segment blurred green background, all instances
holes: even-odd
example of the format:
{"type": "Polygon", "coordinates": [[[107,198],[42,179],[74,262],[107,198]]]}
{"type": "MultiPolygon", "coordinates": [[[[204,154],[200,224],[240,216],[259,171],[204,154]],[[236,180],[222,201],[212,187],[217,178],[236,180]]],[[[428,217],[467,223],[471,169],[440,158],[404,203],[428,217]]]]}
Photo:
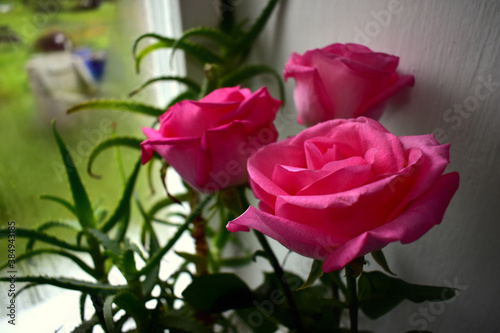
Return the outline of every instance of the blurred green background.
{"type": "MultiPolygon", "coordinates": [[[[31,91],[25,67],[27,60],[38,52],[34,45],[38,38],[54,31],[62,31],[69,37],[75,48],[86,47],[94,51],[105,50],[109,53],[121,54],[120,59],[126,57],[127,61],[121,60],[113,64],[107,63],[104,79],[101,85],[100,97],[122,97],[140,82],[133,72],[130,43],[113,43],[121,32],[115,25],[116,3],[104,0],[97,8],[85,9],[79,8],[81,1],[73,0],[57,1],[0,1],[0,6],[5,11],[0,13],[0,24],[4,35],[19,36],[19,41],[0,41],[0,157],[0,217],[5,224],[10,220],[15,220],[18,226],[34,226],[51,218],[69,218],[70,214],[57,204],[39,199],[40,194],[49,194],[71,199],[71,193],[65,176],[56,166],[62,163],[51,129],[50,121],[41,117],[31,91]],[[57,10],[35,7],[43,3],[61,6],[57,10]],[[120,78],[110,78],[107,72],[114,67],[114,73],[120,72],[120,78]],[[131,75],[131,79],[124,79],[123,75],[131,75]]],[[[71,126],[57,126],[70,151],[77,151],[83,141],[89,142],[88,133],[99,130],[101,119],[116,121],[117,134],[142,137],[139,124],[146,119],[109,110],[92,110],[70,115],[57,115],[58,121],[62,124],[63,117],[76,117],[71,126]]],[[[112,211],[117,203],[122,192],[123,182],[112,148],[97,158],[93,169],[102,179],[91,178],[86,171],[86,156],[74,157],[81,176],[93,203],[112,211]]],[[[120,149],[127,176],[139,155],[139,150],[120,149]]],[[[145,183],[142,171],[140,185],[145,183]]],[[[145,123],[153,121],[149,117],[145,123]]],[[[137,35],[129,37],[134,39],[137,35]]]]}

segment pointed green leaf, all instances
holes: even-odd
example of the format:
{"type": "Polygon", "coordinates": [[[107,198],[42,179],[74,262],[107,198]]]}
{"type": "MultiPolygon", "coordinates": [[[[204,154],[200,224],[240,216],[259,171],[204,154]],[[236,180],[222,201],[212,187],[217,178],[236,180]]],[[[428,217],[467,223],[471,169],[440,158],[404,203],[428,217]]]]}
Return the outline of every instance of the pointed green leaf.
{"type": "Polygon", "coordinates": [[[156,117],[160,116],[164,111],[164,110],[156,108],[155,107],[137,102],[124,100],[95,99],[93,100],[86,101],[76,105],[67,110],[68,114],[87,109],[113,109],[124,110],[143,114],[156,117]]]}
{"type": "Polygon", "coordinates": [[[98,143],[92,150],[89,155],[87,165],[87,171],[91,176],[96,178],[100,178],[100,176],[93,174],[91,170],[93,162],[98,155],[103,151],[111,147],[116,146],[123,146],[138,149],[140,149],[140,144],[144,139],[129,137],[112,137],[104,140],[98,143]]]}
{"type": "MultiPolygon", "coordinates": [[[[156,49],[165,48],[171,48],[177,40],[156,34],[148,33],[139,37],[134,44],[133,49],[133,54],[135,55],[136,67],[136,71],[139,72],[140,64],[144,57],[156,49]],[[136,53],[138,42],[147,37],[152,37],[159,41],[155,43],[147,46],[138,53],[136,53]]],[[[203,46],[186,41],[183,41],[177,46],[203,64],[208,63],[216,63],[220,64],[223,63],[223,59],[219,56],[203,46]]]]}
{"type": "Polygon", "coordinates": [[[121,270],[129,283],[131,281],[138,280],[139,278],[134,253],[134,251],[130,250],[126,250],[123,254],[121,265],[121,270]]]}
{"type": "Polygon", "coordinates": [[[372,251],[371,254],[374,260],[388,273],[394,276],[396,276],[396,274],[391,271],[389,267],[386,259],[384,254],[383,254],[382,250],[375,250],[377,251],[372,251]]]}
{"type": "Polygon", "coordinates": [[[113,311],[112,306],[116,295],[109,295],[105,300],[103,306],[103,314],[105,322],[106,327],[106,331],[109,333],[114,333],[116,332],[113,317],[113,311]]]}
{"type": "Polygon", "coordinates": [[[58,203],[60,204],[67,209],[76,216],[75,208],[74,208],[73,204],[66,200],[62,198],[56,196],[50,195],[42,195],[38,198],[45,200],[53,201],[58,203]]]}
{"type": "Polygon", "coordinates": [[[146,274],[158,265],[163,257],[175,244],[182,235],[188,228],[192,221],[200,215],[203,209],[208,203],[212,198],[215,194],[210,194],[205,197],[192,212],[188,217],[185,222],[177,231],[164,247],[163,247],[149,259],[145,266],[140,270],[139,275],[146,274]]]}
{"type": "Polygon", "coordinates": [[[188,37],[197,36],[204,37],[210,39],[219,44],[222,48],[227,48],[231,47],[234,43],[233,38],[220,30],[207,27],[196,27],[185,31],[179,39],[177,39],[172,48],[173,49],[180,44],[185,41],[188,37]]]}
{"type": "MultiPolygon", "coordinates": [[[[20,262],[38,255],[45,254],[53,254],[65,257],[71,260],[76,264],[84,271],[93,277],[95,273],[93,269],[77,256],[71,253],[62,250],[56,249],[36,249],[16,256],[16,262],[20,262]]],[[[7,262],[0,266],[0,270],[5,268],[10,264],[7,262]]]]}
{"type": "Polygon", "coordinates": [[[86,321],[84,321],[71,332],[72,333],[92,333],[93,329],[93,327],[99,324],[99,320],[97,316],[95,314],[93,317],[86,321]]]}
{"type": "Polygon", "coordinates": [[[235,45],[234,40],[228,35],[224,33],[219,30],[208,27],[195,27],[197,28],[192,28],[184,32],[182,36],[177,39],[172,46],[171,62],[176,50],[188,38],[192,36],[199,36],[208,38],[218,43],[220,47],[224,50],[230,48],[235,45]]]}
{"type": "Polygon", "coordinates": [[[117,294],[114,300],[115,304],[119,307],[124,310],[130,315],[138,322],[142,320],[147,320],[149,316],[148,317],[148,312],[143,302],[137,298],[138,297],[129,291],[126,291],[121,293],[117,294]]]}
{"type": "Polygon", "coordinates": [[[206,262],[207,259],[195,254],[185,252],[175,251],[174,251],[177,255],[189,262],[197,264],[202,264],[200,263],[206,262]]]}
{"type": "MultiPolygon", "coordinates": [[[[143,238],[143,244],[145,244],[146,233],[150,234],[149,235],[148,251],[150,256],[154,255],[159,249],[160,245],[155,231],[151,222],[150,216],[147,215],[142,205],[138,199],[135,199],[140,212],[144,219],[143,226],[143,234],[141,234],[141,238],[143,238]]],[[[160,266],[158,265],[148,274],[142,284],[142,291],[144,295],[149,295],[155,286],[158,282],[158,277],[160,266]]]]}
{"type": "MultiPolygon", "coordinates": [[[[151,217],[153,217],[161,210],[172,204],[176,204],[171,198],[165,197],[157,202],[148,210],[147,215],[151,217]]],[[[184,202],[188,200],[188,193],[182,193],[180,194],[175,194],[175,198],[179,201],[184,202]]]]}
{"type": "Polygon", "coordinates": [[[114,227],[118,221],[130,212],[130,202],[133,191],[138,174],[140,169],[141,163],[139,158],[136,164],[132,173],[127,182],[125,189],[118,205],[116,209],[110,218],[99,228],[102,232],[106,233],[114,227]]]}
{"type": "Polygon", "coordinates": [[[109,238],[108,235],[98,230],[94,229],[88,229],[88,232],[94,236],[104,248],[112,253],[117,256],[120,256],[122,253],[119,243],[109,238]]]}
{"type": "Polygon", "coordinates": [[[279,0],[270,0],[255,23],[254,24],[238,43],[238,48],[245,49],[250,47],[250,46],[255,40],[263,29],[274,9],[279,0]]]}
{"type": "Polygon", "coordinates": [[[250,255],[251,256],[225,258],[221,259],[220,260],[220,264],[221,266],[230,267],[239,267],[244,266],[250,264],[253,260],[253,255],[250,255]]]}
{"type": "Polygon", "coordinates": [[[88,294],[84,293],[83,292],[80,296],[79,300],[80,318],[80,319],[83,323],[85,320],[85,305],[88,294]]]}
{"type": "MultiPolygon", "coordinates": [[[[38,285],[42,285],[46,284],[70,290],[74,290],[90,294],[92,295],[100,293],[109,294],[114,294],[124,290],[128,289],[128,285],[113,285],[101,283],[97,283],[91,282],[70,278],[58,277],[36,276],[25,276],[21,277],[16,277],[16,282],[25,282],[32,283],[33,286],[38,285]]],[[[9,282],[9,277],[0,277],[0,282],[9,282]]]]}
{"type": "Polygon", "coordinates": [[[322,270],[323,262],[323,261],[318,260],[314,260],[312,264],[311,269],[309,275],[307,279],[302,286],[299,287],[296,291],[302,290],[307,288],[314,284],[323,274],[323,268],[322,270]]]}
{"type": "Polygon", "coordinates": [[[195,277],[192,282],[182,293],[184,299],[196,308],[203,311],[217,313],[232,309],[239,309],[253,306],[252,302],[256,299],[247,286],[240,278],[233,274],[225,273],[220,273],[195,277]]]}
{"type": "MultiPolygon", "coordinates": [[[[42,232],[49,229],[56,228],[64,228],[76,231],[80,231],[81,229],[77,222],[72,220],[64,220],[60,219],[62,220],[53,220],[47,221],[38,226],[36,230],[40,232],[42,232]],[[71,223],[74,222],[76,223],[71,223]]],[[[36,239],[30,239],[27,244],[26,247],[26,251],[31,251],[35,245],[36,239]]]]}
{"type": "Polygon", "coordinates": [[[174,81],[179,82],[184,84],[191,90],[196,93],[199,93],[201,89],[200,85],[194,81],[186,77],[172,76],[160,76],[162,77],[157,77],[149,80],[147,81],[138,88],[133,91],[129,93],[129,97],[131,97],[136,94],[138,93],[148,86],[153,83],[164,81],[174,81]]]}
{"type": "Polygon", "coordinates": [[[255,76],[265,74],[269,74],[273,76],[276,80],[279,87],[280,99],[284,106],[285,98],[285,93],[283,81],[279,73],[278,73],[272,68],[268,66],[262,65],[248,65],[236,71],[231,72],[225,76],[221,78],[221,86],[228,87],[235,86],[255,76]]]}
{"type": "Polygon", "coordinates": [[[86,191],[80,178],[78,172],[70,155],[62,139],[57,132],[55,125],[55,120],[52,124],[53,128],[53,133],[59,148],[61,156],[65,166],[73,197],[75,212],[82,228],[93,227],[96,225],[91,204],[86,191]]]}
{"type": "MultiPolygon", "coordinates": [[[[70,250],[82,252],[87,252],[90,250],[87,248],[83,248],[73,244],[66,242],[55,237],[42,232],[36,230],[23,228],[19,227],[16,227],[16,237],[27,238],[35,239],[49,244],[70,250]]],[[[0,229],[0,238],[4,238],[8,236],[9,230],[5,228],[0,229]]]]}
{"type": "Polygon", "coordinates": [[[381,272],[374,271],[372,272],[364,272],[360,277],[358,283],[359,288],[360,308],[370,318],[375,319],[387,313],[405,299],[415,302],[432,301],[443,301],[455,297],[455,290],[450,288],[427,286],[411,284],[399,279],[388,276],[381,272]]]}
{"type": "Polygon", "coordinates": [[[362,273],[365,262],[364,256],[356,258],[346,265],[345,269],[346,273],[346,275],[349,274],[353,277],[356,278],[362,273]]]}

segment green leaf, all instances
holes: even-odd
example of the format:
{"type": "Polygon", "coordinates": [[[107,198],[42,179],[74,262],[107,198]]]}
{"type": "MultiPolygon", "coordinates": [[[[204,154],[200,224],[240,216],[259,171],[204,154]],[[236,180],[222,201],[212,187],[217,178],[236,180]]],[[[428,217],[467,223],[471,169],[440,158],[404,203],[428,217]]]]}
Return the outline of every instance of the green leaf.
{"type": "Polygon", "coordinates": [[[80,319],[83,323],[85,320],[85,305],[88,294],[84,293],[83,292],[80,296],[79,300],[80,318],[80,319]]]}
{"type": "Polygon", "coordinates": [[[88,229],[88,232],[94,236],[104,248],[112,253],[117,256],[120,256],[122,253],[119,243],[114,240],[110,239],[107,234],[95,229],[88,229]]]}
{"type": "Polygon", "coordinates": [[[263,65],[248,65],[236,71],[231,72],[225,76],[221,78],[221,86],[226,87],[235,86],[246,80],[258,75],[265,74],[271,74],[275,78],[277,82],[279,87],[280,99],[284,106],[285,98],[285,94],[284,85],[280,74],[276,72],[273,68],[263,65]]]}
{"type": "MultiPolygon", "coordinates": [[[[73,244],[66,242],[55,237],[39,231],[31,229],[22,228],[20,227],[16,227],[16,237],[28,238],[37,240],[56,246],[70,250],[82,252],[87,252],[90,250],[87,248],[83,248],[73,244]]],[[[10,231],[6,228],[0,230],[0,238],[4,238],[8,236],[9,232],[10,231]]]]}
{"type": "Polygon", "coordinates": [[[184,290],[182,294],[185,300],[199,310],[214,313],[219,313],[231,309],[236,309],[252,307],[252,303],[255,299],[254,295],[243,281],[234,274],[223,273],[206,275],[194,277],[192,283],[184,290]]]}
{"type": "Polygon", "coordinates": [[[138,299],[136,295],[129,291],[125,291],[116,295],[114,301],[120,308],[124,310],[138,321],[141,321],[136,318],[143,318],[143,320],[148,318],[148,311],[145,307],[144,303],[138,299]]]}
{"type": "Polygon", "coordinates": [[[263,29],[268,20],[271,15],[274,8],[279,0],[270,0],[267,5],[262,12],[260,16],[248,32],[245,33],[241,40],[238,41],[238,48],[245,49],[250,47],[250,46],[255,40],[263,29]]]}
{"type": "Polygon", "coordinates": [[[224,258],[220,259],[220,262],[219,262],[221,266],[230,267],[239,267],[244,266],[250,264],[253,260],[253,255],[249,255],[251,256],[238,257],[224,258]]]}
{"type": "Polygon", "coordinates": [[[99,324],[99,319],[95,314],[92,318],[87,321],[84,321],[71,332],[73,333],[92,333],[93,327],[99,324]]]}
{"type": "Polygon", "coordinates": [[[130,202],[133,191],[138,174],[140,169],[141,164],[140,159],[136,163],[133,171],[128,180],[124,191],[119,203],[117,207],[109,219],[103,224],[98,228],[105,233],[112,229],[120,219],[126,216],[130,213],[130,202]]]}
{"type": "MultiPolygon", "coordinates": [[[[72,220],[51,220],[45,222],[38,226],[36,230],[40,232],[42,232],[49,229],[56,228],[64,228],[76,231],[80,231],[81,229],[77,222],[72,220]],[[73,222],[77,223],[75,225],[67,222],[73,222]]],[[[26,247],[26,251],[31,251],[35,245],[36,239],[30,239],[27,244],[26,247]]]]}
{"type": "Polygon", "coordinates": [[[399,279],[388,276],[381,272],[375,271],[373,272],[364,272],[360,277],[358,283],[359,288],[360,308],[369,318],[375,319],[380,317],[390,311],[405,299],[415,302],[432,301],[442,301],[447,300],[455,296],[455,290],[450,288],[419,285],[411,284],[399,279]]]}
{"type": "Polygon", "coordinates": [[[138,281],[139,277],[138,272],[136,267],[136,263],[134,253],[134,251],[130,250],[126,250],[123,254],[121,265],[121,270],[128,281],[138,281]]]}
{"type": "Polygon", "coordinates": [[[199,321],[194,318],[188,316],[181,310],[171,310],[162,314],[161,314],[158,320],[162,328],[167,328],[170,332],[187,333],[210,333],[213,331],[205,326],[199,321]]]}
{"type": "Polygon", "coordinates": [[[158,117],[163,114],[164,110],[153,107],[154,106],[147,105],[137,102],[122,100],[98,99],[100,100],[95,99],[93,100],[86,101],[76,105],[67,110],[68,114],[87,109],[113,109],[124,110],[144,114],[150,116],[158,117]]]}
{"type": "Polygon", "coordinates": [[[308,277],[304,284],[295,291],[297,291],[308,288],[309,287],[313,285],[323,274],[322,265],[323,267],[323,261],[318,260],[314,260],[312,264],[310,272],[308,277]]]}
{"type": "MultiPolygon", "coordinates": [[[[148,33],[139,37],[134,44],[133,49],[133,54],[135,55],[136,67],[136,71],[139,72],[140,64],[144,57],[156,49],[165,48],[171,48],[177,40],[152,33],[148,33]],[[136,53],[138,42],[147,36],[159,40],[156,43],[149,45],[140,51],[138,54],[136,53]]],[[[186,41],[182,41],[177,47],[181,49],[203,64],[208,63],[214,63],[221,64],[224,62],[222,58],[205,47],[186,41]]]]}
{"type": "Polygon", "coordinates": [[[384,254],[383,254],[382,250],[375,250],[377,251],[372,251],[371,254],[374,260],[388,273],[394,276],[396,276],[396,274],[391,271],[389,267],[386,259],[384,254]]]}
{"type": "Polygon", "coordinates": [[[196,264],[200,264],[204,262],[206,262],[207,259],[198,255],[190,253],[177,251],[174,251],[177,255],[189,262],[195,263],[196,264]]]}
{"type": "MultiPolygon", "coordinates": [[[[322,286],[312,286],[308,288],[293,292],[294,296],[305,332],[330,332],[333,327],[338,327],[342,309],[347,306],[339,301],[331,298],[329,294],[329,288],[322,286]]],[[[254,304],[258,311],[262,312],[265,316],[270,316],[286,327],[290,327],[293,323],[290,309],[279,283],[278,279],[274,273],[265,273],[263,282],[254,292],[258,300],[254,304]]],[[[305,283],[298,275],[290,273],[286,273],[286,280],[292,289],[296,289],[305,283]]],[[[261,332],[259,327],[255,327],[255,332],[261,332]]]]}
{"type": "Polygon", "coordinates": [[[181,236],[188,228],[192,221],[200,215],[203,209],[208,203],[212,198],[215,194],[210,194],[205,197],[192,212],[188,217],[183,225],[179,228],[174,236],[169,240],[167,244],[163,247],[149,259],[145,266],[140,270],[139,275],[147,274],[154,268],[159,265],[160,262],[163,257],[175,244],[181,236]]]}
{"type": "Polygon", "coordinates": [[[195,27],[197,28],[192,28],[184,32],[182,36],[177,39],[172,46],[172,50],[171,59],[172,61],[176,50],[181,44],[181,43],[185,42],[188,37],[195,36],[199,36],[208,38],[218,43],[220,47],[224,50],[226,50],[234,46],[235,44],[234,40],[228,35],[224,33],[219,30],[208,27],[195,27]]]}
{"type": "Polygon", "coordinates": [[[82,228],[95,227],[96,224],[91,204],[86,191],[80,178],[78,172],[68,151],[62,139],[57,132],[55,125],[55,120],[52,124],[53,128],[53,133],[60,151],[61,156],[65,166],[71,190],[73,196],[75,212],[82,228]]]}
{"type": "MultiPolygon", "coordinates": [[[[153,217],[161,210],[172,204],[176,204],[176,202],[170,198],[166,197],[158,201],[147,211],[147,215],[152,218],[153,217]]],[[[178,201],[184,202],[188,200],[188,193],[186,192],[187,193],[176,194],[175,197],[178,201]]]]}
{"type": "Polygon", "coordinates": [[[356,278],[362,273],[365,262],[364,256],[356,258],[346,265],[345,269],[346,273],[346,275],[348,274],[353,277],[356,278]]]}
{"type": "MultiPolygon", "coordinates": [[[[148,216],[139,200],[136,197],[136,202],[140,212],[143,217],[144,221],[142,229],[144,233],[140,236],[143,238],[143,244],[145,244],[146,233],[150,234],[149,235],[148,251],[150,256],[151,256],[158,252],[160,247],[158,239],[155,231],[151,222],[150,216],[148,216]]],[[[149,295],[155,286],[159,281],[158,277],[160,266],[158,265],[148,274],[142,284],[142,291],[144,295],[149,295]]]]}
{"type": "Polygon", "coordinates": [[[129,93],[129,97],[131,97],[136,94],[143,90],[146,87],[153,83],[159,82],[162,81],[176,81],[184,84],[192,91],[197,94],[201,91],[201,88],[199,84],[192,80],[186,77],[172,76],[160,76],[162,77],[157,77],[149,80],[147,81],[138,88],[133,91],[129,93]]]}
{"type": "Polygon", "coordinates": [[[208,38],[214,41],[224,48],[228,48],[234,45],[234,40],[227,34],[219,30],[208,27],[196,27],[185,31],[181,37],[177,39],[172,48],[173,50],[180,44],[186,40],[186,38],[194,36],[199,36],[208,38]]]}
{"type": "Polygon", "coordinates": [[[97,178],[101,178],[101,176],[96,175],[92,173],[91,169],[94,161],[97,156],[103,151],[114,146],[124,146],[132,148],[140,149],[140,144],[144,139],[129,137],[111,137],[113,138],[108,138],[98,143],[92,150],[89,155],[87,165],[87,172],[93,177],[97,178]]]}
{"type": "MultiPolygon", "coordinates": [[[[45,254],[53,254],[65,257],[71,260],[87,273],[92,276],[95,274],[94,269],[89,266],[82,260],[77,256],[71,253],[62,250],[56,249],[37,249],[22,254],[15,257],[16,263],[20,262],[38,255],[45,254]]],[[[7,262],[0,266],[0,270],[4,269],[4,268],[8,267],[9,263],[7,262]]]]}
{"type": "MultiPolygon", "coordinates": [[[[126,285],[113,285],[101,283],[96,283],[70,278],[58,277],[36,276],[26,276],[22,277],[16,277],[16,282],[24,282],[33,283],[32,287],[36,285],[41,285],[46,284],[70,290],[74,290],[93,295],[99,293],[110,294],[114,294],[127,289],[129,287],[126,285]]],[[[0,282],[9,282],[9,277],[0,277],[0,282]]]]}
{"type": "Polygon", "coordinates": [[[115,327],[113,318],[113,314],[112,305],[114,301],[116,295],[109,295],[105,300],[103,306],[103,313],[106,327],[106,331],[109,333],[115,333],[115,327]]]}
{"type": "Polygon", "coordinates": [[[271,316],[261,315],[261,312],[256,310],[255,308],[247,308],[243,309],[238,309],[235,311],[238,317],[245,323],[248,328],[252,329],[252,332],[263,333],[272,333],[276,332],[278,328],[277,323],[271,316]]]}
{"type": "Polygon", "coordinates": [[[42,195],[38,198],[45,200],[53,201],[58,203],[60,204],[67,209],[76,216],[76,212],[74,207],[72,203],[62,198],[56,196],[50,195],[42,195]]]}

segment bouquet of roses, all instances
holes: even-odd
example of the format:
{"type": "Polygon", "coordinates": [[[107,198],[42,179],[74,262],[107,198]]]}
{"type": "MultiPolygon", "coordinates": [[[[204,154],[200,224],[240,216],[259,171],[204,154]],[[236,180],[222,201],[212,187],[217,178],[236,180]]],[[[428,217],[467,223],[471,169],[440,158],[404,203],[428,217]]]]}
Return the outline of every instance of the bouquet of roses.
{"type": "Polygon", "coordinates": [[[397,74],[398,58],[354,44],[335,44],[291,56],[284,68],[284,78],[295,80],[294,98],[298,122],[308,127],[296,135],[279,141],[275,120],[280,117],[281,101],[271,96],[265,86],[253,91],[238,85],[255,75],[268,74],[276,77],[283,101],[283,89],[280,75],[266,65],[245,65],[246,57],[278,1],[271,0],[258,19],[248,30],[233,25],[227,10],[220,29],[200,28],[188,30],[177,40],[149,33],[139,37],[134,47],[137,67],[147,54],[161,47],[183,50],[204,66],[205,78],[201,84],[184,77],[163,77],[150,79],[142,88],[160,80],[173,80],[186,84],[186,90],[163,109],[128,101],[93,100],[73,107],[70,112],[92,108],[118,108],[157,117],[160,125],[142,129],[147,139],[112,136],[99,143],[89,155],[89,169],[96,156],[109,147],[124,146],[139,148],[141,156],[128,179],[117,207],[109,218],[96,215],[64,143],[54,127],[56,140],[66,166],[74,202],[57,197],[48,198],[64,205],[74,213],[79,223],[75,243],[60,239],[48,232],[52,226],[43,226],[35,230],[18,228],[16,236],[31,238],[26,252],[17,261],[48,252],[71,259],[92,278],[92,282],[58,277],[32,276],[18,278],[27,288],[42,284],[49,284],[81,292],[82,324],[73,332],[90,332],[98,324],[107,332],[239,332],[245,329],[256,332],[273,332],[281,328],[296,332],[358,332],[358,311],[373,319],[387,313],[405,299],[415,302],[446,300],[455,296],[455,289],[411,284],[395,277],[382,251],[387,244],[398,241],[404,244],[415,241],[440,222],[459,182],[457,172],[443,174],[449,161],[449,144],[438,144],[433,135],[394,136],[378,122],[387,100],[402,89],[414,84],[413,76],[397,74]],[[168,168],[174,168],[185,183],[185,192],[172,195],[165,184],[166,194],[164,199],[147,206],[137,197],[135,202],[143,218],[139,245],[130,240],[128,234],[134,187],[141,164],[161,163],[162,182],[168,168]],[[309,276],[301,277],[284,270],[265,237],[274,239],[291,251],[313,260],[309,276]],[[161,261],[188,229],[195,244],[195,253],[176,252],[185,262],[166,278],[160,274],[161,261]],[[257,260],[267,260],[273,268],[273,273],[263,273],[263,283],[254,291],[230,269],[253,264],[257,260]],[[237,232],[252,230],[261,246],[257,251],[241,242],[237,232]],[[166,242],[158,233],[155,224],[165,224],[176,231],[166,242]],[[114,285],[108,277],[113,266],[125,277],[126,284],[114,285]],[[210,39],[219,47],[215,50],[190,41],[193,35],[210,39]],[[369,253],[385,272],[363,270],[369,253]],[[189,285],[179,294],[175,289],[179,276],[190,276],[189,285]],[[151,37],[157,42],[137,53],[138,41],[151,37]],[[90,299],[96,310],[90,315],[83,313],[85,302],[90,299]],[[343,313],[349,313],[349,328],[342,328],[343,313]],[[167,220],[173,215],[182,219],[180,225],[167,220]],[[249,204],[250,193],[258,202],[258,208],[249,204]],[[34,249],[35,241],[53,246],[34,249]],[[170,207],[180,207],[184,213],[171,213],[170,207]]]}

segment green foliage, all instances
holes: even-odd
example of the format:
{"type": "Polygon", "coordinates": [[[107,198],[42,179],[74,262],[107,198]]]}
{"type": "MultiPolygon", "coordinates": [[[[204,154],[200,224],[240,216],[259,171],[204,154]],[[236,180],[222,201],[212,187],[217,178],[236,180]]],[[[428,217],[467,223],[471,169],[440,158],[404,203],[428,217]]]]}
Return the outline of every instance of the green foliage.
{"type": "Polygon", "coordinates": [[[315,283],[323,274],[322,265],[323,267],[323,262],[319,260],[314,260],[311,267],[311,270],[307,279],[304,284],[297,289],[297,291],[300,290],[305,289],[309,287],[315,283]]]}
{"type": "Polygon", "coordinates": [[[415,302],[434,301],[444,301],[455,297],[455,290],[450,288],[419,285],[408,283],[402,280],[388,276],[381,272],[375,271],[373,272],[364,272],[360,277],[358,282],[359,290],[360,308],[367,316],[373,319],[380,317],[390,311],[405,299],[415,302]]]}
{"type": "Polygon", "coordinates": [[[254,300],[253,294],[245,283],[234,274],[224,273],[205,275],[194,278],[191,284],[184,290],[182,294],[185,300],[198,309],[205,312],[217,313],[232,309],[238,309],[251,307],[254,300]]]}
{"type": "Polygon", "coordinates": [[[93,211],[86,190],[81,181],[80,177],[72,159],[64,143],[56,130],[55,123],[53,121],[53,132],[63,161],[65,166],[74,202],[74,206],[75,214],[79,221],[82,228],[91,227],[95,227],[96,223],[94,217],[93,211]]]}
{"type": "Polygon", "coordinates": [[[140,149],[140,144],[142,140],[137,138],[127,137],[111,137],[104,140],[100,142],[95,146],[93,148],[89,155],[87,165],[87,172],[92,176],[96,178],[101,178],[101,176],[96,175],[92,173],[92,166],[95,159],[101,152],[111,147],[124,146],[137,149],[140,149]]]}
{"type": "Polygon", "coordinates": [[[147,105],[138,102],[118,100],[101,99],[99,100],[91,100],[83,102],[74,106],[67,110],[68,114],[72,113],[86,109],[112,109],[123,110],[143,114],[145,115],[157,117],[162,114],[165,110],[160,109],[147,105]]]}

